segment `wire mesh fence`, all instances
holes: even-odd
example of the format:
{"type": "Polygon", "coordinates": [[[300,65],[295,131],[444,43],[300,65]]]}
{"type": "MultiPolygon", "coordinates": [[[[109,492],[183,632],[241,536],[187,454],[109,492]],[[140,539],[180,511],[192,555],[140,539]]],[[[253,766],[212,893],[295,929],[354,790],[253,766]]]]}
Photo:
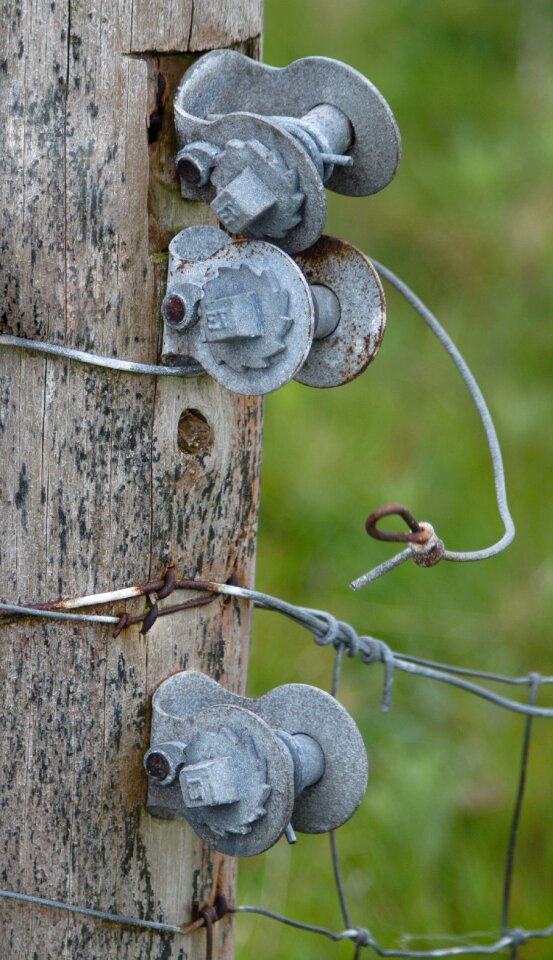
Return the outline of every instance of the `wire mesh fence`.
{"type": "MultiPolygon", "coordinates": [[[[233,584],[188,580],[183,582],[173,579],[173,590],[188,589],[214,598],[218,595],[230,596],[253,603],[257,608],[276,612],[292,620],[310,632],[318,646],[334,646],[336,653],[331,694],[338,697],[344,656],[356,658],[366,666],[381,665],[384,671],[382,710],[390,711],[396,673],[447,684],[524,718],[524,736],[519,765],[519,772],[504,869],[503,892],[500,910],[499,936],[490,942],[474,942],[471,934],[460,936],[454,945],[421,950],[385,948],[370,934],[370,927],[353,922],[344,886],[336,837],[331,833],[331,851],[336,892],[345,927],[340,932],[275,913],[269,907],[249,905],[230,905],[228,910],[237,914],[255,913],[303,931],[320,935],[337,942],[346,940],[354,942],[356,958],[364,947],[383,957],[412,958],[431,958],[493,955],[508,951],[512,959],[517,957],[519,949],[532,940],[553,937],[553,924],[532,930],[513,925],[511,921],[511,896],[520,820],[524,802],[527,770],[535,719],[553,719],[553,708],[539,705],[537,701],[541,688],[553,684],[553,677],[532,672],[525,676],[512,676],[431,661],[394,651],[383,640],[370,636],[359,635],[350,624],[338,620],[329,612],[292,605],[281,599],[233,584]],[[496,692],[490,685],[509,686],[528,690],[527,700],[515,699],[496,692]]],[[[181,927],[157,921],[112,914],[73,904],[66,904],[8,890],[0,890],[0,898],[20,900],[39,906],[68,911],[95,919],[176,935],[185,933],[185,923],[181,927]]],[[[12,615],[46,615],[64,618],[71,615],[58,611],[45,611],[20,608],[16,614],[12,607],[8,612],[12,615]]],[[[114,593],[136,595],[136,587],[114,593]]],[[[120,617],[105,617],[108,622],[120,623],[120,617]]],[[[82,615],[97,622],[95,615],[82,615]]],[[[113,602],[107,593],[104,603],[113,602]]],[[[147,596],[152,591],[141,588],[147,596]]]]}
{"type": "MultiPolygon", "coordinates": [[[[393,689],[397,673],[446,684],[524,718],[524,736],[503,876],[503,889],[496,937],[485,939],[468,933],[451,939],[448,945],[429,949],[386,948],[372,935],[369,927],[355,922],[346,896],[336,837],[331,833],[331,853],[336,894],[345,928],[339,932],[282,915],[263,905],[225,905],[225,911],[241,914],[255,913],[304,932],[314,933],[336,942],[352,941],[355,959],[366,949],[381,957],[414,958],[442,958],[507,953],[515,960],[521,948],[530,941],[553,937],[553,923],[538,929],[528,929],[512,924],[511,897],[520,821],[524,803],[528,762],[535,721],[539,719],[553,719],[553,708],[538,704],[539,690],[553,683],[553,677],[531,672],[525,676],[514,676],[438,662],[394,651],[385,641],[369,635],[361,635],[348,623],[338,620],[329,612],[292,604],[271,595],[248,589],[230,581],[223,583],[207,580],[178,579],[171,566],[162,578],[111,592],[40,604],[0,603],[0,624],[22,616],[85,622],[114,626],[114,636],[135,623],[141,623],[142,634],[152,629],[159,617],[216,600],[219,595],[228,596],[283,615],[309,631],[318,645],[335,647],[336,655],[331,693],[338,698],[344,656],[358,659],[366,666],[381,665],[384,671],[382,710],[389,711],[393,704],[393,689]],[[138,597],[146,597],[146,609],[132,618],[125,612],[105,614],[75,612],[84,608],[119,604],[138,597]],[[526,702],[497,692],[494,686],[524,688],[528,693],[526,702]],[[163,602],[177,591],[194,591],[194,597],[179,604],[163,602]]],[[[396,275],[378,263],[379,271],[406,299],[428,325],[456,365],[472,397],[484,428],[493,464],[496,498],[504,532],[500,540],[485,549],[463,552],[448,550],[428,523],[418,523],[406,509],[393,504],[371,516],[367,530],[377,535],[377,520],[386,514],[397,513],[407,520],[412,533],[380,537],[409,543],[404,550],[350,584],[357,591],[411,558],[421,566],[431,566],[443,559],[462,562],[484,560],[504,549],[513,540],[514,528],[507,501],[502,455],[492,418],[476,381],[452,341],[430,311],[396,275]]],[[[0,890],[0,898],[23,901],[38,906],[152,931],[169,936],[191,935],[198,925],[171,925],[155,919],[146,920],[42,898],[12,890],[0,890]]],[[[155,375],[170,371],[113,360],[109,364],[122,372],[155,375]]],[[[105,359],[63,348],[63,357],[102,367],[105,359]]],[[[9,337],[0,337],[0,344],[36,350],[38,346],[9,337]]],[[[211,926],[220,916],[206,913],[202,923],[208,930],[208,954],[211,949],[211,926]]],[[[171,375],[191,376],[197,370],[170,370],[171,375]]],[[[61,349],[40,345],[43,352],[59,353],[61,349]]]]}

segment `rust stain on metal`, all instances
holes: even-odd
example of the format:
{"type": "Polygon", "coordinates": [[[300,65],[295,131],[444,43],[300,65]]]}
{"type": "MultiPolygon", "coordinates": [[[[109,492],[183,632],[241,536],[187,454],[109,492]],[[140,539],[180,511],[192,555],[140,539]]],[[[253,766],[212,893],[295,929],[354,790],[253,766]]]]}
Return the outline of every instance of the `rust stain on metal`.
{"type": "Polygon", "coordinates": [[[421,525],[407,508],[401,504],[391,503],[376,510],[367,518],[365,526],[368,534],[375,539],[386,542],[424,544],[429,540],[430,534],[427,525],[421,525]],[[403,531],[383,531],[378,526],[378,522],[383,518],[388,516],[399,516],[404,520],[409,528],[409,532],[403,531]]]}
{"type": "Polygon", "coordinates": [[[334,332],[320,341],[315,341],[310,354],[297,379],[309,385],[329,387],[349,382],[361,374],[374,359],[378,352],[384,335],[386,318],[384,292],[376,271],[364,253],[348,242],[336,237],[324,236],[311,248],[294,257],[310,284],[318,284],[330,288],[338,297],[341,312],[340,321],[334,332]]]}

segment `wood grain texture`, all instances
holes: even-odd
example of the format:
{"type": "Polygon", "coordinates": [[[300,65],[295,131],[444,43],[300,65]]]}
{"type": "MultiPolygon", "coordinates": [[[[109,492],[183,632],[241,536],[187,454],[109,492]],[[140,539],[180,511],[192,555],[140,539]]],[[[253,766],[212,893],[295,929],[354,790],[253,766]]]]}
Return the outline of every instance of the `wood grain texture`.
{"type": "MultiPolygon", "coordinates": [[[[1,331],[147,362],[157,362],[161,331],[159,310],[166,269],[168,240],[179,228],[206,218],[207,209],[181,201],[174,170],[171,104],[175,85],[192,58],[186,51],[244,41],[243,49],[256,55],[262,5],[256,0],[159,4],[124,0],[107,5],[40,0],[31,5],[12,0],[3,5],[0,44],[1,113],[4,132],[0,185],[1,331]]],[[[261,409],[259,400],[231,396],[206,377],[177,382],[108,372],[4,348],[0,353],[0,596],[27,603],[140,582],[172,560],[180,573],[226,578],[233,572],[247,584],[253,578],[259,480],[261,409]],[[197,411],[210,425],[190,452],[179,438],[179,420],[186,409],[197,411]]],[[[145,639],[130,628],[113,641],[108,628],[27,621],[0,626],[0,747],[3,759],[0,781],[0,887],[106,910],[179,924],[190,918],[193,901],[210,902],[217,884],[233,898],[234,863],[205,849],[183,823],[156,822],[145,813],[146,783],[141,761],[149,736],[151,693],[165,677],[185,667],[203,669],[238,691],[245,686],[250,613],[233,602],[217,600],[211,606],[161,619],[145,639]]],[[[186,938],[147,933],[0,900],[0,956],[16,960],[179,960],[204,956],[205,933],[186,938]]],[[[227,919],[216,926],[216,957],[232,956],[232,927],[227,919]]]]}
{"type": "Polygon", "coordinates": [[[263,7],[262,0],[182,0],[153,3],[149,0],[134,0],[129,52],[139,53],[148,51],[169,52],[184,50],[198,51],[224,47],[258,36],[262,31],[263,7]]]}

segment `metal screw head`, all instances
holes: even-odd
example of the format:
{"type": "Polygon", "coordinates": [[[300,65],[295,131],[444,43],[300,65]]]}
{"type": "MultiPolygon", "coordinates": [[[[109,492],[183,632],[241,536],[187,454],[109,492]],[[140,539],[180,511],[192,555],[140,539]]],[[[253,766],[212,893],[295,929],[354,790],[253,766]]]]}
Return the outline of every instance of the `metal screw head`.
{"type": "Polygon", "coordinates": [[[190,144],[178,152],[175,161],[179,176],[190,185],[196,187],[203,187],[208,183],[220,149],[212,144],[199,141],[190,144]]]}
{"type": "Polygon", "coordinates": [[[173,783],[185,761],[185,745],[177,741],[170,741],[156,746],[147,751],[144,760],[144,766],[149,778],[160,786],[167,786],[173,783]]]}
{"type": "Polygon", "coordinates": [[[195,186],[199,186],[203,180],[204,172],[200,164],[195,160],[188,156],[181,156],[177,165],[178,174],[189,183],[195,186]]]}
{"type": "Polygon", "coordinates": [[[174,331],[186,331],[195,324],[198,318],[198,305],[202,297],[202,288],[198,284],[179,282],[177,288],[169,289],[162,303],[161,312],[168,328],[174,331]]]}
{"type": "Polygon", "coordinates": [[[178,326],[182,323],[186,316],[186,304],[182,297],[178,294],[173,293],[165,297],[162,307],[163,316],[169,325],[178,326]]]}
{"type": "Polygon", "coordinates": [[[149,754],[145,760],[145,768],[148,776],[157,781],[167,781],[171,773],[171,764],[167,757],[162,752],[154,750],[149,754]]]}

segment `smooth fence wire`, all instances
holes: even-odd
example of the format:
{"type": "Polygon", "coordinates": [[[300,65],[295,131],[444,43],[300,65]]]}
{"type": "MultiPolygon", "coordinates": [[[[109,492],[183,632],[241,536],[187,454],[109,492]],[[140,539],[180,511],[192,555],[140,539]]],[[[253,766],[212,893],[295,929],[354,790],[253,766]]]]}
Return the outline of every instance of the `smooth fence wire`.
{"type": "MultiPolygon", "coordinates": [[[[453,551],[443,547],[439,556],[448,561],[463,562],[471,562],[485,560],[503,551],[513,541],[515,534],[515,526],[509,509],[507,497],[504,466],[500,444],[491,414],[480,388],[466,361],[447,332],[430,310],[417,296],[393,271],[373,259],[372,261],[376,269],[404,298],[419,315],[435,336],[451,358],[462,378],[474,403],[483,426],[489,448],[493,470],[496,500],[499,514],[504,527],[503,536],[491,546],[476,551],[453,551]]],[[[417,549],[408,547],[353,581],[350,585],[353,590],[359,590],[408,560],[417,558],[417,549]]]]}
{"type": "MultiPolygon", "coordinates": [[[[451,358],[462,378],[474,403],[483,426],[488,444],[493,468],[496,500],[499,514],[504,527],[503,536],[495,543],[483,549],[471,551],[454,551],[447,549],[428,522],[423,523],[429,535],[423,542],[415,543],[354,580],[349,586],[357,591],[412,558],[421,566],[430,566],[442,559],[459,562],[480,561],[494,556],[505,549],[512,541],[515,535],[515,526],[509,510],[502,453],[492,416],[477,381],[461,353],[445,329],[430,310],[417,296],[404,281],[388,268],[373,259],[372,262],[377,270],[405,299],[425,323],[451,358]]],[[[13,347],[60,357],[96,367],[108,368],[114,371],[153,376],[176,376],[185,377],[196,376],[205,372],[199,363],[188,361],[178,366],[145,364],[81,351],[64,345],[47,343],[4,334],[0,336],[0,346],[13,347]]]]}

